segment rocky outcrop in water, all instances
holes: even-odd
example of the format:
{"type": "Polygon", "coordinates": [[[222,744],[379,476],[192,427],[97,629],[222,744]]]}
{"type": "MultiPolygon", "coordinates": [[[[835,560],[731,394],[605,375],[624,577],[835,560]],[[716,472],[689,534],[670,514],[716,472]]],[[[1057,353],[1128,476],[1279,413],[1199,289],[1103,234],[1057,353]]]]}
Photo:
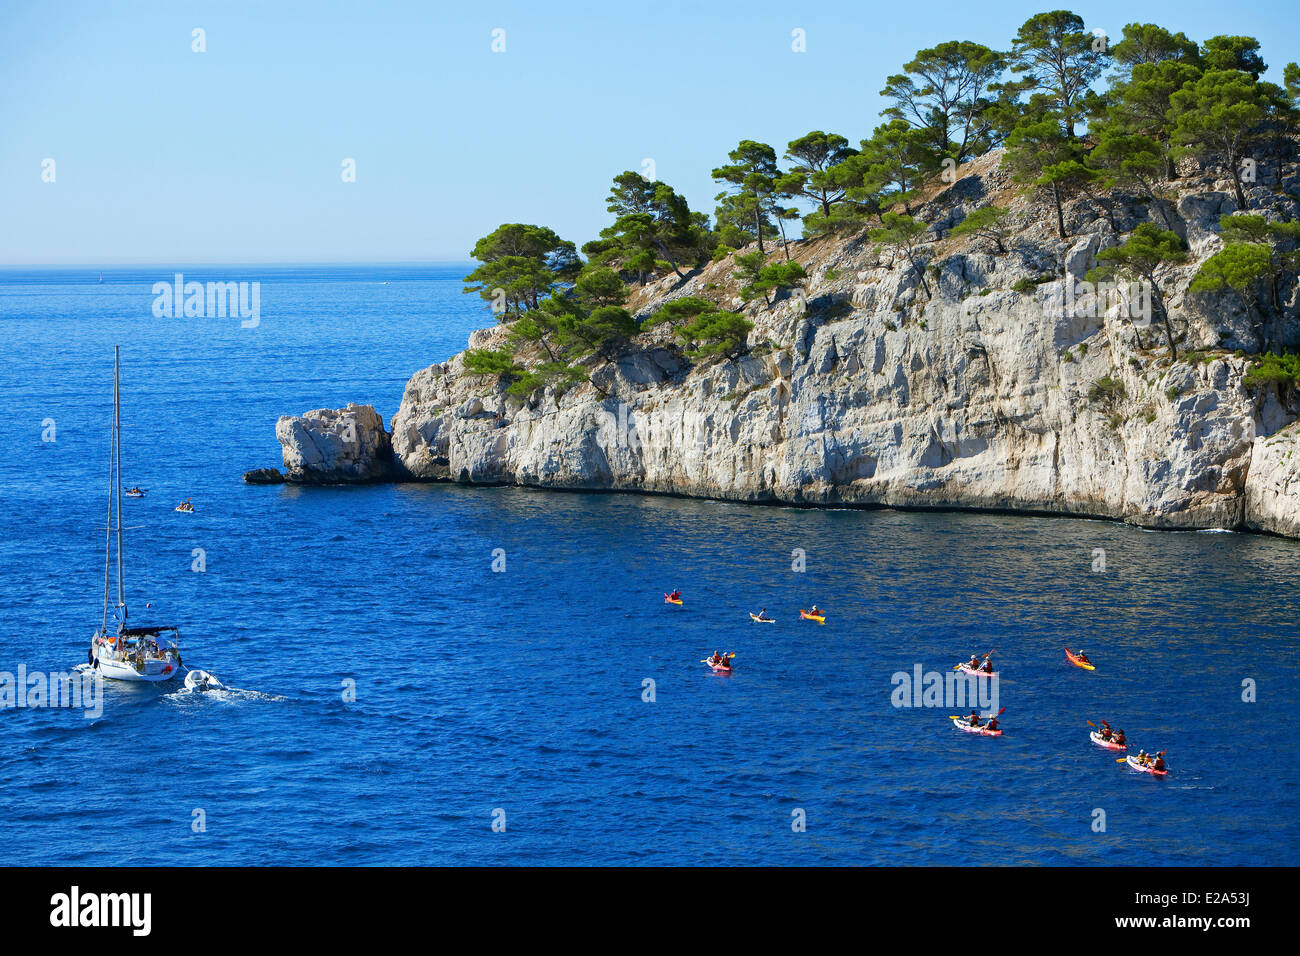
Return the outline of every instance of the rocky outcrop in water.
{"type": "Polygon", "coordinates": [[[244,473],[243,479],[246,483],[262,485],[281,484],[285,482],[285,478],[277,468],[260,468],[244,473]]]}
{"type": "MultiPolygon", "coordinates": [[[[590,382],[563,392],[543,389],[524,401],[506,396],[501,382],[465,375],[461,355],[413,374],[391,426],[392,473],[395,478],[676,493],[743,501],[1004,509],[1107,516],[1154,528],[1249,528],[1300,536],[1300,481],[1292,455],[1300,435],[1288,427],[1297,415],[1269,388],[1251,390],[1242,381],[1262,337],[1293,347],[1300,338],[1292,320],[1263,331],[1227,296],[1195,296],[1186,289],[1200,262],[1220,248],[1218,216],[1234,209],[1230,193],[1205,173],[1189,177],[1159,217],[1146,201],[1124,196],[1076,200],[1066,212],[1072,238],[1057,241],[1045,208],[1015,194],[992,153],[965,168],[963,178],[916,210],[933,227],[918,270],[857,238],[792,242],[790,252],[809,273],[804,296],[753,303],[747,355],[695,364],[682,355],[665,328],[644,333],[620,359],[590,363],[590,382]],[[1178,331],[1180,359],[1170,365],[1163,334],[1122,300],[1093,301],[1079,284],[1100,253],[1140,223],[1165,217],[1189,243],[1191,262],[1165,271],[1161,282],[1178,331]],[[949,238],[947,231],[974,208],[992,201],[1010,207],[1018,224],[1003,254],[994,255],[983,241],[949,238]]],[[[672,276],[638,294],[633,303],[642,318],[673,297],[696,295],[742,309],[729,258],[679,280],[672,276]]],[[[1300,183],[1261,182],[1250,193],[1252,212],[1295,219],[1300,183]]],[[[314,460],[301,453],[295,418],[277,426],[291,473],[337,472],[328,455],[314,460]]],[[[350,459],[361,470],[387,466],[387,448],[373,431],[374,463],[350,459]]],[[[471,348],[498,347],[503,328],[474,332],[471,348]]]]}
{"type": "Polygon", "coordinates": [[[382,419],[371,406],[350,403],[342,410],[317,409],[300,416],[283,416],[277,421],[276,435],[281,444],[285,477],[289,482],[319,484],[383,481],[391,477],[391,442],[382,419]]]}

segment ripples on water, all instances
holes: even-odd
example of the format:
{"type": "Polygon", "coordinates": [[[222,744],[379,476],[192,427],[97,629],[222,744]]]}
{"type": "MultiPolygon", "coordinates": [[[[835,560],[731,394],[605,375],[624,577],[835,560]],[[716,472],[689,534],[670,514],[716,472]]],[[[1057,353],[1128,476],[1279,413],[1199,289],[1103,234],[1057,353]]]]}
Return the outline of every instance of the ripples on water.
{"type": "Polygon", "coordinates": [[[0,272],[6,458],[0,459],[0,583],[7,594],[0,669],[67,670],[80,663],[99,614],[111,344],[123,344],[126,479],[151,491],[129,507],[128,590],[135,618],[179,623],[187,661],[244,690],[209,695],[111,684],[102,718],[30,709],[4,712],[0,863],[410,864],[463,863],[1295,864],[1297,751],[1287,730],[1295,709],[1299,543],[1235,534],[1152,534],[1106,522],[1002,516],[756,507],[668,498],[411,485],[345,489],[255,488],[241,484],[242,470],[279,461],[273,419],[315,407],[370,401],[390,418],[409,373],[458,349],[483,316],[457,280],[463,269],[403,268],[264,272],[262,327],[152,319],[149,286],[172,270],[39,275],[0,272]],[[891,675],[919,663],[934,671],[989,648],[997,652],[1006,735],[996,741],[955,732],[943,710],[891,708],[891,675]],[[1122,725],[1137,746],[1168,750],[1174,773],[1163,782],[1131,773],[1088,742],[1086,718],[1122,725]],[[717,677],[697,662],[713,650],[737,650],[735,673],[717,677]],[[1063,645],[1084,646],[1099,668],[1090,674],[1064,664],[1063,645]],[[813,601],[830,611],[826,627],[797,619],[813,601]],[[755,627],[746,615],[764,604],[780,623],[755,627]],[[1241,703],[1242,679],[1258,681],[1258,703],[1241,703]],[[506,549],[507,573],[491,573],[492,549],[506,549]],[[207,573],[190,572],[193,548],[206,550],[207,573]],[[791,573],[792,549],[807,551],[807,572],[791,573]],[[1090,573],[1093,549],[1106,549],[1106,573],[1090,573]],[[682,587],[685,606],[665,607],[662,593],[682,587]],[[791,832],[793,809],[807,812],[807,833],[791,832]],[[1091,832],[1094,808],[1107,811],[1107,832],[1091,832]],[[57,422],[57,442],[39,440],[44,419],[57,422]],[[170,508],[189,495],[199,510],[185,517],[170,508]],[[507,833],[490,830],[495,808],[506,810],[507,833]],[[656,702],[641,701],[643,678],[656,681],[656,702]],[[356,680],[356,703],[341,701],[344,679],[356,680]],[[207,832],[190,830],[196,808],[206,811],[207,832]]]}

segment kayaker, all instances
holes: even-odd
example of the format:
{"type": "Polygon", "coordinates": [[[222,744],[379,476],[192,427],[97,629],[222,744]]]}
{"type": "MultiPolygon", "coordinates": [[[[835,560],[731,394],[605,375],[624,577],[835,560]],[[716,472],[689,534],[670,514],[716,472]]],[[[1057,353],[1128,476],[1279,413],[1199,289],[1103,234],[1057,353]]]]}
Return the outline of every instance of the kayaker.
{"type": "Polygon", "coordinates": [[[1162,755],[1165,752],[1161,752],[1156,754],[1152,765],[1154,770],[1161,771],[1166,770],[1165,762],[1162,755]]]}
{"type": "Polygon", "coordinates": [[[1076,656],[1080,662],[1087,664],[1091,664],[1090,660],[1081,648],[1076,656]]]}
{"type": "Polygon", "coordinates": [[[1121,730],[1117,731],[1113,738],[1113,742],[1118,745],[1126,745],[1126,740],[1124,732],[1121,730]]]}
{"type": "Polygon", "coordinates": [[[1110,742],[1112,739],[1112,734],[1110,726],[1106,721],[1102,720],[1101,722],[1100,737],[1105,741],[1110,742]]]}
{"type": "Polygon", "coordinates": [[[1140,750],[1137,756],[1137,761],[1141,764],[1145,766],[1149,760],[1148,756],[1144,750],[1140,750]]]}
{"type": "Polygon", "coordinates": [[[766,614],[766,609],[764,606],[760,611],[757,616],[760,620],[764,621],[769,620],[766,614]]]}
{"type": "Polygon", "coordinates": [[[993,731],[998,729],[998,721],[995,715],[994,717],[990,717],[986,724],[986,729],[993,731]]]}
{"type": "Polygon", "coordinates": [[[990,658],[986,656],[980,669],[985,673],[993,673],[993,666],[990,658]]]}
{"type": "Polygon", "coordinates": [[[682,591],[678,590],[674,590],[669,596],[670,600],[680,600],[682,591]]]}
{"type": "Polygon", "coordinates": [[[978,670],[979,666],[978,655],[973,654],[966,666],[971,670],[978,670]]]}
{"type": "Polygon", "coordinates": [[[710,665],[719,665],[724,662],[720,652],[715,651],[709,661],[710,665]]]}
{"type": "Polygon", "coordinates": [[[818,608],[818,606],[814,604],[811,609],[810,614],[819,617],[824,616],[824,612],[818,608]]]}
{"type": "Polygon", "coordinates": [[[972,710],[967,722],[970,727],[977,727],[981,726],[977,710],[972,710]]]}

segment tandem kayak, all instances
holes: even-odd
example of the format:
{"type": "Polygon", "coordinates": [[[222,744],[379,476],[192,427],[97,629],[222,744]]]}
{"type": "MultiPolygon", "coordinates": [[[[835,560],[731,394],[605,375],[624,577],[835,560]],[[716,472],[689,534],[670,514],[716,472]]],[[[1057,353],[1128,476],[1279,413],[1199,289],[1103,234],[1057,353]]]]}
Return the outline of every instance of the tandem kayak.
{"type": "Polygon", "coordinates": [[[1151,767],[1145,766],[1140,763],[1135,756],[1130,755],[1125,758],[1129,767],[1136,771],[1150,774],[1162,777],[1168,775],[1168,770],[1157,770],[1151,767]]]}
{"type": "Polygon", "coordinates": [[[957,727],[965,732],[988,736],[1001,736],[1004,731],[998,730],[989,730],[986,726],[972,727],[965,718],[953,717],[952,720],[957,727]]]}
{"type": "Polygon", "coordinates": [[[705,661],[706,665],[710,667],[714,673],[730,673],[733,667],[729,664],[712,664],[705,661]]]}
{"type": "Polygon", "coordinates": [[[1094,744],[1108,749],[1121,751],[1127,749],[1127,744],[1118,744],[1112,741],[1108,741],[1102,738],[1098,732],[1094,731],[1090,733],[1090,738],[1094,744]]]}
{"type": "Polygon", "coordinates": [[[957,669],[963,673],[970,675],[993,678],[998,676],[998,672],[987,672],[980,670],[970,668],[967,664],[961,664],[957,669]]]}
{"type": "Polygon", "coordinates": [[[673,598],[669,595],[665,593],[664,598],[665,603],[677,605],[682,605],[683,603],[682,599],[678,598],[673,598]]]}
{"type": "Polygon", "coordinates": [[[801,618],[816,621],[820,623],[825,623],[825,615],[816,615],[801,609],[800,614],[801,618]]]}
{"type": "Polygon", "coordinates": [[[1095,666],[1082,660],[1076,655],[1066,648],[1065,653],[1069,661],[1076,666],[1091,671],[1095,671],[1095,666]]]}
{"type": "Polygon", "coordinates": [[[774,619],[759,617],[751,612],[749,615],[752,621],[756,623],[777,623],[774,619]]]}

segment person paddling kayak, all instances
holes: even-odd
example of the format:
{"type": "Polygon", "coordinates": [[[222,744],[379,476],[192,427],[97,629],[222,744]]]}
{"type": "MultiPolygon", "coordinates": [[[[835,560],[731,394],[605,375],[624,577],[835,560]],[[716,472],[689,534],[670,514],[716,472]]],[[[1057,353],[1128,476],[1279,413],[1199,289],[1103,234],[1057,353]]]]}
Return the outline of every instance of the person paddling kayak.
{"type": "Polygon", "coordinates": [[[1111,741],[1117,745],[1127,746],[1126,738],[1123,730],[1119,729],[1115,734],[1111,741]]]}
{"type": "Polygon", "coordinates": [[[1108,742],[1112,742],[1114,736],[1109,724],[1105,720],[1101,720],[1101,728],[1099,734],[1102,740],[1108,742]]]}
{"type": "Polygon", "coordinates": [[[994,716],[989,718],[985,725],[987,730],[994,731],[999,729],[999,723],[997,717],[994,716]]]}
{"type": "Polygon", "coordinates": [[[1085,664],[1090,664],[1092,663],[1084,651],[1081,648],[1075,655],[1079,662],[1085,664]]]}
{"type": "Polygon", "coordinates": [[[767,616],[765,607],[760,609],[757,615],[758,620],[763,621],[773,620],[767,616]]]}
{"type": "Polygon", "coordinates": [[[968,725],[972,727],[979,727],[981,724],[977,710],[972,710],[967,721],[968,725]]]}
{"type": "Polygon", "coordinates": [[[989,674],[993,673],[993,665],[989,656],[985,656],[982,664],[979,670],[989,674]]]}
{"type": "Polygon", "coordinates": [[[682,592],[679,590],[673,590],[669,595],[669,599],[675,601],[680,600],[682,592]]]}

